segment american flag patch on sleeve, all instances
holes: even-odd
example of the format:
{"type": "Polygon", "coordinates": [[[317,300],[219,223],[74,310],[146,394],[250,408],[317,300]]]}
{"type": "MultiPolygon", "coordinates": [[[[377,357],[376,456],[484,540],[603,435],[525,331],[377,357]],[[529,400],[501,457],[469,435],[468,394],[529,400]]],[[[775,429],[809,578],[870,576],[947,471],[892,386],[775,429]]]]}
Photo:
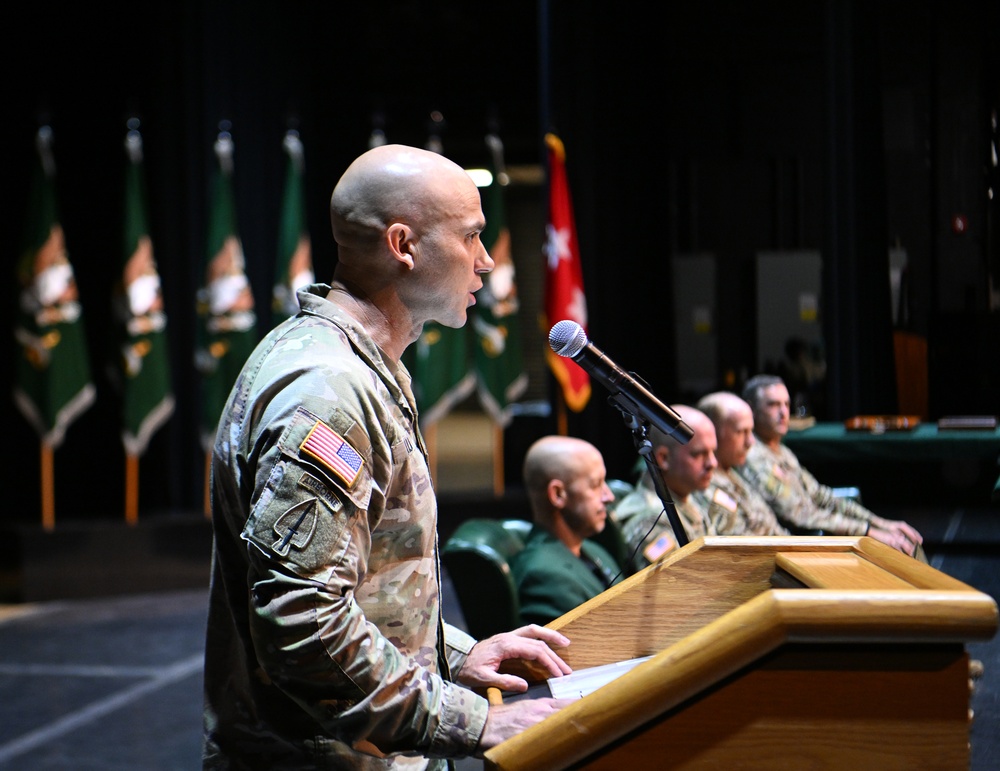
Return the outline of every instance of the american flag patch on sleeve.
{"type": "Polygon", "coordinates": [[[301,445],[300,450],[317,460],[350,488],[356,481],[363,464],[363,459],[348,442],[321,421],[317,421],[301,445]]]}
{"type": "Polygon", "coordinates": [[[644,549],[643,553],[647,560],[652,563],[676,547],[676,543],[672,533],[668,532],[662,535],[654,542],[650,544],[644,549]]]}

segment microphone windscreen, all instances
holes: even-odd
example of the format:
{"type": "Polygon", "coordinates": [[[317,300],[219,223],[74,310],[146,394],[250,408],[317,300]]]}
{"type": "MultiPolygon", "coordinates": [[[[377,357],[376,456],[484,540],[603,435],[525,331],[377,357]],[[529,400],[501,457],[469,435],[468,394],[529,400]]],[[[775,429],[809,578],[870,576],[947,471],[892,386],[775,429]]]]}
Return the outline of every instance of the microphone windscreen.
{"type": "Polygon", "coordinates": [[[571,320],[564,320],[556,323],[551,329],[549,335],[549,343],[552,350],[560,356],[569,357],[574,357],[588,344],[588,338],[581,325],[571,320]]]}

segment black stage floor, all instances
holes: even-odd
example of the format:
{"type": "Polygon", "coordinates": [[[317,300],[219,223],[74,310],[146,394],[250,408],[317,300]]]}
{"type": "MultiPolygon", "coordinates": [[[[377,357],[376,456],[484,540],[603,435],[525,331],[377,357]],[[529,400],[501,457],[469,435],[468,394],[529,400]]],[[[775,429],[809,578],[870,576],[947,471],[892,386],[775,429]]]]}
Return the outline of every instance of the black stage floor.
{"type": "MultiPolygon", "coordinates": [[[[0,767],[8,771],[42,771],[48,769],[187,771],[200,767],[201,672],[207,592],[202,588],[184,588],[96,598],[57,599],[0,606],[0,767]]],[[[935,567],[999,599],[1000,587],[1000,508],[983,509],[880,511],[887,516],[899,516],[913,522],[928,538],[928,556],[935,567]]],[[[969,701],[975,715],[971,731],[972,771],[1000,769],[1000,636],[989,642],[969,644],[969,655],[982,661],[986,669],[969,701]]],[[[445,610],[450,621],[461,626],[461,614],[445,575],[445,610]]],[[[481,761],[462,761],[463,771],[482,768],[481,761]]]]}

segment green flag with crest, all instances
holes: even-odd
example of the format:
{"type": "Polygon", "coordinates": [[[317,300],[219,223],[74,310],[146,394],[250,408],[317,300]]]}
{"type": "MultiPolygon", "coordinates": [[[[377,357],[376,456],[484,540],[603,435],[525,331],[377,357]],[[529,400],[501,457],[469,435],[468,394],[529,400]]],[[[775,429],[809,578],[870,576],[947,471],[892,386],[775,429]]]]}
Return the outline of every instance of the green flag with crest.
{"type": "Polygon", "coordinates": [[[15,330],[16,340],[19,346],[15,372],[14,399],[20,411],[39,434],[42,444],[53,449],[61,445],[70,424],[94,402],[96,393],[92,380],[77,284],[67,249],[58,211],[51,127],[44,126],[39,129],[36,139],[37,156],[25,223],[24,238],[18,264],[19,305],[15,330]]]}
{"type": "Polygon", "coordinates": [[[246,274],[243,249],[237,226],[235,198],[233,186],[234,144],[230,131],[222,130],[213,146],[218,163],[213,176],[203,281],[197,296],[197,310],[199,318],[199,340],[196,352],[196,368],[200,372],[202,389],[201,438],[204,450],[208,452],[213,444],[219,417],[238,374],[257,342],[254,297],[246,274]]]}
{"type": "Polygon", "coordinates": [[[143,161],[143,143],[137,124],[133,122],[125,138],[126,156],[122,265],[121,276],[115,287],[113,302],[114,315],[119,324],[119,341],[117,374],[122,396],[122,440],[127,454],[138,457],[145,453],[151,436],[173,415],[174,403],[170,377],[166,329],[167,322],[159,274],[148,224],[148,206],[143,161]]]}
{"type": "Polygon", "coordinates": [[[304,152],[302,143],[297,131],[288,130],[284,138],[283,147],[287,156],[285,180],[279,228],[278,251],[272,297],[272,325],[298,313],[299,307],[296,292],[301,288],[314,282],[314,275],[311,251],[311,242],[306,219],[304,174],[304,152]]]}
{"type": "Polygon", "coordinates": [[[472,325],[475,335],[474,367],[477,380],[478,398],[484,410],[499,427],[506,427],[512,418],[511,406],[526,390],[528,380],[523,364],[519,318],[519,304],[510,236],[506,214],[505,188],[508,183],[503,157],[502,141],[492,132],[486,139],[491,155],[492,183],[481,190],[486,226],[481,238],[494,262],[494,269],[484,277],[484,287],[477,295],[477,303],[472,310],[472,325]]]}

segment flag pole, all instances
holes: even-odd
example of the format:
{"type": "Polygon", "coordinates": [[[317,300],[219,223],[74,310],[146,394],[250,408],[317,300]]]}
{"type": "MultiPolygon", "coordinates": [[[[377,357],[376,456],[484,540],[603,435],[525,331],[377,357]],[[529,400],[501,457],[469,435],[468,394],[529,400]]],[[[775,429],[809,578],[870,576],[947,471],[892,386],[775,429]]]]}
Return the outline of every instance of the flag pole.
{"type": "Polygon", "coordinates": [[[126,473],[125,496],[125,520],[127,524],[131,526],[136,524],[138,520],[138,497],[139,463],[138,456],[133,453],[126,453],[126,473]]]}
{"type": "Polygon", "coordinates": [[[512,403],[526,390],[528,378],[521,359],[520,324],[518,318],[520,303],[517,296],[511,232],[508,226],[504,190],[511,181],[506,171],[497,117],[491,116],[486,138],[492,179],[482,192],[482,202],[487,225],[480,237],[494,261],[494,270],[484,278],[483,291],[477,304],[473,324],[477,341],[474,360],[480,403],[490,417],[492,426],[492,459],[494,496],[501,497],[504,493],[504,429],[510,420],[512,403]]]}
{"type": "Polygon", "coordinates": [[[495,497],[502,497],[505,491],[504,480],[504,429],[498,423],[493,423],[493,489],[495,497]]]}
{"type": "Polygon", "coordinates": [[[34,169],[25,227],[24,250],[19,258],[17,273],[22,298],[26,292],[30,297],[18,303],[20,309],[15,325],[15,337],[22,350],[15,366],[14,402],[40,436],[40,497],[42,527],[49,532],[55,526],[54,452],[63,442],[65,431],[95,400],[95,388],[91,380],[77,284],[66,248],[55,195],[55,166],[51,148],[52,130],[44,124],[36,135],[37,162],[34,169]],[[36,287],[42,281],[47,288],[40,293],[36,287]],[[41,277],[56,274],[50,281],[41,277]]]}
{"type": "Polygon", "coordinates": [[[166,344],[166,316],[154,247],[149,231],[143,159],[143,145],[138,117],[130,117],[126,122],[127,130],[124,145],[126,155],[123,216],[123,257],[120,280],[114,287],[113,310],[120,323],[120,351],[119,362],[123,405],[121,438],[124,446],[125,466],[124,513],[126,524],[131,526],[137,524],[139,508],[139,464],[151,437],[174,412],[174,401],[170,383],[166,344]],[[134,287],[144,287],[137,295],[143,299],[133,300],[134,287]]]}
{"type": "Polygon", "coordinates": [[[54,468],[53,448],[50,443],[43,441],[41,445],[41,492],[42,514],[42,525],[44,530],[51,532],[54,528],[54,468]]]}
{"type": "Polygon", "coordinates": [[[246,271],[246,262],[237,225],[235,192],[233,182],[234,153],[235,149],[228,119],[219,123],[219,132],[213,147],[217,162],[211,181],[211,202],[203,283],[196,294],[199,319],[196,365],[202,376],[201,419],[201,443],[204,453],[204,491],[203,510],[206,518],[211,518],[211,484],[212,450],[216,429],[234,383],[258,342],[257,331],[258,320],[254,296],[246,271]],[[235,292],[225,291],[226,303],[210,302],[219,281],[238,287],[235,292]]]}

